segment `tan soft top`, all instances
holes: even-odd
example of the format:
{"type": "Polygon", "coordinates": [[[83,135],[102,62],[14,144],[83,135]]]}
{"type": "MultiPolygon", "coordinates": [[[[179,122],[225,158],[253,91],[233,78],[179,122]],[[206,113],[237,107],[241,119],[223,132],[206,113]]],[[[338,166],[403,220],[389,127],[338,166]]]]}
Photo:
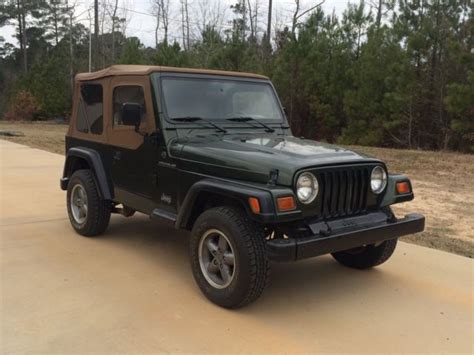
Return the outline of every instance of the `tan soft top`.
{"type": "Polygon", "coordinates": [[[81,81],[86,81],[99,79],[104,77],[122,75],[147,75],[153,72],[167,72],[180,73],[203,74],[229,76],[246,77],[250,78],[267,79],[269,78],[262,75],[250,73],[227,71],[214,70],[202,69],[184,68],[160,66],[134,65],[114,65],[99,71],[88,73],[80,73],[76,75],[76,80],[81,81]]]}

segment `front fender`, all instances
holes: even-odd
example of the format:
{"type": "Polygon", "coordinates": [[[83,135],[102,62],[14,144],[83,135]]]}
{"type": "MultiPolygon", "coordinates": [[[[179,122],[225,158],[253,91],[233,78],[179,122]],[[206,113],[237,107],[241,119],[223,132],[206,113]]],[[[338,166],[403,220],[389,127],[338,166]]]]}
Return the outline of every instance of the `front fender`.
{"type": "Polygon", "coordinates": [[[189,189],[183,202],[180,207],[176,222],[176,228],[186,228],[196,206],[197,198],[202,194],[211,194],[218,195],[238,201],[242,206],[250,218],[256,221],[264,223],[271,223],[276,221],[276,217],[274,199],[272,192],[262,188],[245,185],[234,182],[209,178],[207,178],[197,182],[189,189]],[[260,203],[261,212],[255,215],[251,210],[248,201],[249,197],[257,197],[260,203]]]}
{"type": "Polygon", "coordinates": [[[407,201],[410,201],[414,199],[414,195],[411,183],[409,179],[405,175],[399,174],[389,174],[388,179],[386,192],[381,204],[381,207],[385,207],[394,204],[407,201]],[[401,195],[397,193],[396,184],[399,182],[407,182],[410,187],[410,193],[405,194],[401,195]]]}

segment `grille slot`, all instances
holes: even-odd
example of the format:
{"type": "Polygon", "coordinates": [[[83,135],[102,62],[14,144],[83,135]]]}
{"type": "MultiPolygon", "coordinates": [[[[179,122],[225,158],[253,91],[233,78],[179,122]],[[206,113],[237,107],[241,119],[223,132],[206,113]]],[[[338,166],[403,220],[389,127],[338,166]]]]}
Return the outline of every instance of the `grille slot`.
{"type": "Polygon", "coordinates": [[[365,212],[367,208],[367,197],[369,178],[369,167],[353,167],[324,171],[316,172],[320,186],[320,207],[319,216],[323,218],[330,218],[346,216],[358,214],[365,212]]]}

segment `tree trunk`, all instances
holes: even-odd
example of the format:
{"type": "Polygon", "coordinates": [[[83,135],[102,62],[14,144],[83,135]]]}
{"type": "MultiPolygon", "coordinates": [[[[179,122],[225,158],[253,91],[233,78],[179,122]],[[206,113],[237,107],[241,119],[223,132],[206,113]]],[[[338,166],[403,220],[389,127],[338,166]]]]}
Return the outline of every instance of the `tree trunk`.
{"type": "Polygon", "coordinates": [[[164,42],[167,46],[168,42],[168,33],[169,5],[169,0],[160,0],[161,12],[163,24],[164,32],[164,42]]]}
{"type": "Polygon", "coordinates": [[[73,95],[74,89],[74,63],[73,42],[73,13],[72,8],[69,8],[68,0],[66,3],[67,9],[69,13],[69,35],[70,67],[70,85],[71,95],[73,95]]]}
{"type": "Polygon", "coordinates": [[[295,40],[296,40],[296,33],[295,35],[297,24],[300,7],[300,0],[295,0],[296,6],[295,10],[293,14],[292,21],[292,25],[291,29],[292,39],[295,40]]]}
{"type": "Polygon", "coordinates": [[[187,50],[186,44],[186,40],[185,23],[185,13],[184,4],[185,0],[181,0],[181,23],[182,37],[182,41],[183,49],[186,50],[187,50]]]}
{"type": "Polygon", "coordinates": [[[413,117],[413,98],[411,95],[410,99],[409,114],[408,131],[408,135],[407,140],[408,138],[408,148],[411,149],[412,149],[412,135],[413,117]]]}
{"type": "Polygon", "coordinates": [[[161,7],[160,2],[158,2],[157,5],[156,12],[157,10],[156,16],[155,35],[155,47],[157,50],[159,43],[159,33],[158,33],[160,25],[161,13],[161,7]]]}
{"type": "Polygon", "coordinates": [[[53,2],[52,1],[51,5],[53,9],[53,15],[54,29],[54,33],[56,46],[58,45],[59,41],[59,37],[58,30],[59,32],[58,25],[58,16],[57,12],[58,10],[56,6],[58,6],[53,2]]]}
{"type": "Polygon", "coordinates": [[[255,38],[255,30],[254,21],[251,4],[250,0],[247,0],[248,4],[249,19],[251,35],[250,36],[250,40],[253,42],[255,38]]]}
{"type": "Polygon", "coordinates": [[[382,13],[383,0],[379,0],[378,3],[376,19],[376,29],[379,30],[381,25],[382,13]]]}
{"type": "Polygon", "coordinates": [[[94,70],[98,70],[99,66],[99,13],[99,2],[98,0],[94,0],[94,62],[94,70]]]}
{"type": "Polygon", "coordinates": [[[23,60],[24,72],[27,73],[28,69],[28,62],[27,43],[26,26],[26,22],[24,10],[23,11],[21,15],[23,30],[22,29],[23,47],[23,60]]]}
{"type": "Polygon", "coordinates": [[[26,64],[25,66],[26,60],[24,59],[26,50],[26,45],[24,41],[23,32],[22,10],[22,9],[20,1],[21,0],[17,0],[17,5],[16,3],[17,9],[18,19],[18,28],[19,38],[20,50],[23,60],[23,69],[26,74],[27,69],[26,64]]]}
{"type": "Polygon", "coordinates": [[[99,68],[105,68],[106,66],[106,51],[107,53],[105,46],[106,46],[104,33],[105,19],[107,11],[106,12],[106,7],[107,3],[104,2],[102,6],[102,10],[101,19],[99,19],[99,25],[100,29],[99,34],[100,38],[100,42],[99,52],[101,56],[101,62],[99,66],[99,68]]]}
{"type": "Polygon", "coordinates": [[[164,42],[167,46],[168,42],[168,25],[166,24],[164,24],[164,42]]]}
{"type": "Polygon", "coordinates": [[[270,44],[272,20],[272,0],[269,0],[268,3],[268,10],[267,29],[267,33],[266,31],[267,37],[268,47],[270,44]]]}
{"type": "Polygon", "coordinates": [[[112,64],[115,64],[115,26],[116,16],[118,5],[118,0],[116,0],[112,17],[112,49],[111,60],[112,64]]]}
{"type": "Polygon", "coordinates": [[[184,0],[185,2],[185,11],[186,29],[186,40],[187,48],[189,51],[190,47],[190,30],[189,13],[188,0],[184,0]]]}
{"type": "Polygon", "coordinates": [[[247,20],[247,8],[245,0],[244,0],[241,2],[242,6],[242,21],[241,36],[241,40],[244,41],[245,41],[246,34],[247,20]]]}

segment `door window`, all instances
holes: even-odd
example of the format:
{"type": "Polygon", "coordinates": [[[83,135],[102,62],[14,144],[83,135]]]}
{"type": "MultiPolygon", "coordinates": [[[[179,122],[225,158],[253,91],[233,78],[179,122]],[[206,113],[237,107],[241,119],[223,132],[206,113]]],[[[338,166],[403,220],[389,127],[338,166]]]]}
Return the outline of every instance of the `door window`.
{"type": "Polygon", "coordinates": [[[123,125],[122,116],[123,108],[124,104],[132,103],[133,104],[139,104],[141,108],[141,122],[145,121],[146,115],[146,110],[144,94],[143,88],[140,86],[118,86],[114,88],[113,95],[113,126],[119,126],[123,125]]]}

